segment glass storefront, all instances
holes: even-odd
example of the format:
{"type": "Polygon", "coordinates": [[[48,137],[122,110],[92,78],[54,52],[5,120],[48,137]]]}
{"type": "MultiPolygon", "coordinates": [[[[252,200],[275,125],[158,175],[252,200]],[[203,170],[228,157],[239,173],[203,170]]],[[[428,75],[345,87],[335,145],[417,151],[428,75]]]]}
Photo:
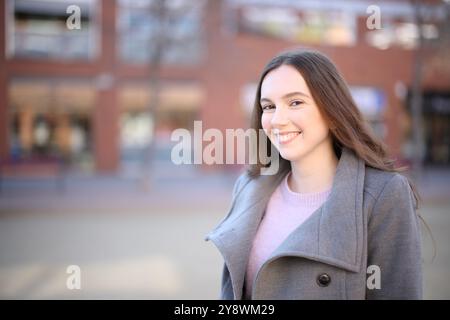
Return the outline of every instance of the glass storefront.
{"type": "MultiPolygon", "coordinates": [[[[450,166],[450,92],[437,92],[426,91],[423,95],[422,121],[424,133],[424,141],[423,158],[424,164],[434,166],[450,166]]],[[[405,144],[405,149],[409,156],[412,156],[413,141],[412,139],[414,127],[410,127],[408,140],[405,144]]],[[[408,110],[411,118],[411,98],[409,93],[408,98],[408,110]]]]}
{"type": "Polygon", "coordinates": [[[89,170],[93,168],[92,146],[91,112],[94,106],[95,92],[88,83],[68,81],[54,81],[22,79],[11,82],[9,89],[9,98],[11,109],[10,144],[11,148],[10,152],[12,159],[58,159],[73,167],[89,170]]]}

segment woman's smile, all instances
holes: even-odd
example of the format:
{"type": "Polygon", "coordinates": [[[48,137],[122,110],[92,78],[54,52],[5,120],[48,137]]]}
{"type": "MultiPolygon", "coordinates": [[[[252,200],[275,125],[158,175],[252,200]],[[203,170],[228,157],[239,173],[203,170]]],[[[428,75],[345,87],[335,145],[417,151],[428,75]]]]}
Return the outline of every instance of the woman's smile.
{"type": "Polygon", "coordinates": [[[273,130],[273,136],[276,142],[280,145],[285,145],[291,142],[303,133],[302,131],[287,131],[281,132],[277,130],[273,130]]]}

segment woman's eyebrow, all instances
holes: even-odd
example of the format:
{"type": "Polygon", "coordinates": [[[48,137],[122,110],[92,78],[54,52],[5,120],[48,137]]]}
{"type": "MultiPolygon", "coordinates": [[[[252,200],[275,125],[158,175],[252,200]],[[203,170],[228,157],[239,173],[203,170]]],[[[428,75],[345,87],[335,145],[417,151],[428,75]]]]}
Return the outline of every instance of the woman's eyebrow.
{"type": "MultiPolygon", "coordinates": [[[[298,91],[294,92],[291,92],[286,94],[281,97],[284,99],[289,98],[293,96],[297,96],[298,95],[303,96],[307,98],[309,98],[310,97],[306,94],[298,91]]],[[[263,101],[271,102],[271,100],[267,98],[263,97],[262,99],[261,97],[260,103],[265,102],[263,101]]]]}

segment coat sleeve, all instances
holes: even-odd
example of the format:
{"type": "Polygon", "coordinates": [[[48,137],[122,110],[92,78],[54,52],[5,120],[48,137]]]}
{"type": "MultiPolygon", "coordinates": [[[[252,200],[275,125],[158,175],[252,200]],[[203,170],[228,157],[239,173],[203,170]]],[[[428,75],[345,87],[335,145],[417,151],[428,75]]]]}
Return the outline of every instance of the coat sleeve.
{"type": "Polygon", "coordinates": [[[397,172],[386,185],[375,202],[368,224],[368,257],[367,266],[378,266],[380,273],[380,287],[366,287],[366,299],[422,299],[422,271],[421,238],[419,220],[415,209],[416,207],[412,191],[406,178],[397,172]]]}

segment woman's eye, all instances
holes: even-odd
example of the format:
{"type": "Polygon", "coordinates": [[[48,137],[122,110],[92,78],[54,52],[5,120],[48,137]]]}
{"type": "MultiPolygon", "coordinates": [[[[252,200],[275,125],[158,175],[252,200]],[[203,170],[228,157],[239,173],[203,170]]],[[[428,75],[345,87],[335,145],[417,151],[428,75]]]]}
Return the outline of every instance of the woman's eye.
{"type": "Polygon", "coordinates": [[[299,106],[303,104],[304,102],[299,100],[296,100],[292,101],[290,105],[293,106],[299,106]]]}
{"type": "Polygon", "coordinates": [[[265,111],[267,111],[272,109],[275,107],[272,105],[264,105],[266,106],[262,106],[262,110],[265,111]]]}

